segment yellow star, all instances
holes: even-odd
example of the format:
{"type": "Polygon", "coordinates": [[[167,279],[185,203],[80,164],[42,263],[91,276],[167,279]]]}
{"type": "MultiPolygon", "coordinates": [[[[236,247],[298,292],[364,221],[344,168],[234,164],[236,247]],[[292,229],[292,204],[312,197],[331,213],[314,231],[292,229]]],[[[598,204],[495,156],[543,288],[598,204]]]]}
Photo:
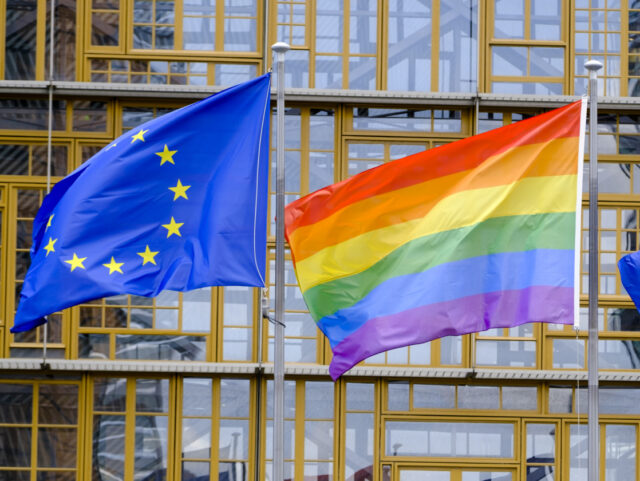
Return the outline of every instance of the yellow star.
{"type": "Polygon", "coordinates": [[[169,162],[175,165],[174,161],[172,157],[177,151],[178,150],[171,151],[169,150],[167,145],[165,143],[164,148],[165,149],[161,152],[156,152],[155,154],[162,158],[160,166],[161,164],[162,166],[165,162],[169,162]]]}
{"type": "Polygon", "coordinates": [[[109,268],[109,275],[110,275],[114,272],[118,272],[122,274],[123,274],[121,267],[124,263],[117,263],[114,258],[112,255],[110,263],[103,264],[103,266],[109,268]]]}
{"type": "Polygon", "coordinates": [[[147,244],[145,251],[143,252],[138,252],[137,254],[143,258],[143,266],[147,263],[151,263],[155,265],[157,265],[155,260],[154,258],[158,253],[160,251],[150,251],[150,249],[148,245],[147,244]]]}
{"type": "Polygon", "coordinates": [[[180,179],[178,179],[177,184],[175,187],[169,187],[169,191],[170,190],[174,192],[174,201],[176,200],[180,197],[182,197],[188,200],[188,198],[186,194],[186,192],[191,186],[187,185],[187,186],[182,185],[180,179]]]}
{"type": "Polygon", "coordinates": [[[51,252],[55,252],[54,245],[57,241],[59,239],[52,239],[51,236],[48,243],[45,247],[46,252],[47,250],[46,256],[48,256],[51,252]]]}
{"type": "Polygon", "coordinates": [[[49,217],[46,227],[45,231],[46,230],[50,227],[51,227],[52,221],[53,218],[55,214],[53,214],[49,217]]]}
{"type": "Polygon", "coordinates": [[[165,228],[168,230],[167,237],[168,239],[172,234],[176,234],[176,235],[181,237],[181,232],[180,234],[179,228],[185,223],[176,223],[173,217],[171,217],[171,221],[170,224],[165,224],[161,226],[165,228]]]}
{"type": "Polygon", "coordinates": [[[82,258],[78,258],[76,253],[74,253],[72,259],[64,261],[65,262],[71,265],[71,272],[73,272],[75,268],[79,267],[83,269],[86,269],[82,262],[86,260],[86,257],[82,258]]]}
{"type": "Polygon", "coordinates": [[[133,136],[132,137],[131,143],[133,143],[137,140],[141,140],[143,142],[145,141],[144,136],[145,133],[149,131],[141,129],[138,133],[133,136]]]}

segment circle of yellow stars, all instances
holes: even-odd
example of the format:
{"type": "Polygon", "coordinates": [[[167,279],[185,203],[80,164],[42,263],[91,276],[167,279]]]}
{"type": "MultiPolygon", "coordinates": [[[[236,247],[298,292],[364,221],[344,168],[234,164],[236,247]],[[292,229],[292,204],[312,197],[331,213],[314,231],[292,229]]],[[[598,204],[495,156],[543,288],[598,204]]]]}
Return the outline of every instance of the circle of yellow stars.
{"type": "MultiPolygon", "coordinates": [[[[175,166],[174,156],[179,150],[171,150],[167,144],[164,144],[163,150],[155,153],[160,159],[160,166],[169,163],[175,166]]],[[[182,184],[181,179],[178,178],[175,186],[167,187],[174,194],[173,199],[174,202],[181,198],[188,199],[187,191],[191,186],[182,184]]],[[[175,235],[182,238],[180,229],[185,223],[177,222],[172,215],[169,224],[161,224],[161,227],[167,229],[167,238],[175,235]]],[[[146,245],[145,251],[135,253],[141,257],[143,266],[147,264],[157,265],[155,257],[159,254],[159,251],[152,251],[149,245],[146,245]]],[[[123,274],[123,270],[124,262],[118,262],[112,255],[110,261],[101,265],[108,269],[109,276],[115,273],[123,274]]],[[[69,264],[71,272],[78,268],[81,269],[86,269],[84,263],[88,257],[79,257],[75,251],[71,259],[64,260],[65,263],[69,264]]],[[[144,136],[149,130],[141,129],[131,136],[131,145],[137,141],[146,142],[144,136]]],[[[58,239],[50,236],[45,248],[47,258],[53,252],[55,252],[55,245],[58,239]]],[[[48,220],[45,231],[51,226],[55,214],[52,214],[48,220]]],[[[108,147],[112,147],[118,144],[114,143],[108,147]]]]}

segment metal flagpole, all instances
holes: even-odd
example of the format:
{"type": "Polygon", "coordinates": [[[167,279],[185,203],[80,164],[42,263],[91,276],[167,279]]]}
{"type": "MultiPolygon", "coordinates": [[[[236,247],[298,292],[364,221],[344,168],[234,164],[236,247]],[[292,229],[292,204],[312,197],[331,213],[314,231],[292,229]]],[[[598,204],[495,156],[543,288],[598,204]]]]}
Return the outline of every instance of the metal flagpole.
{"type": "Polygon", "coordinates": [[[283,321],[284,303],[284,189],[285,185],[284,138],[284,66],[285,54],[290,48],[288,44],[279,41],[272,46],[277,58],[277,125],[276,148],[276,248],[275,271],[275,320],[274,327],[275,331],[274,348],[274,403],[273,432],[273,481],[284,481],[284,325],[283,321]]]}
{"type": "Polygon", "coordinates": [[[597,205],[598,197],[598,170],[597,139],[598,135],[597,124],[597,104],[598,90],[597,71],[602,68],[602,63],[596,60],[590,60],[584,65],[589,71],[589,173],[589,287],[588,291],[589,301],[588,317],[589,321],[588,350],[588,481],[599,481],[599,448],[598,363],[598,279],[599,275],[598,262],[598,209],[597,205]]]}
{"type": "MultiPolygon", "coordinates": [[[[54,58],[55,34],[55,0],[50,0],[50,17],[49,40],[49,66],[48,107],[48,132],[47,149],[46,192],[47,194],[51,191],[52,157],[52,140],[53,118],[53,100],[54,58]]],[[[47,369],[47,349],[48,327],[48,322],[45,322],[43,329],[43,357],[41,365],[43,369],[47,369]]]]}

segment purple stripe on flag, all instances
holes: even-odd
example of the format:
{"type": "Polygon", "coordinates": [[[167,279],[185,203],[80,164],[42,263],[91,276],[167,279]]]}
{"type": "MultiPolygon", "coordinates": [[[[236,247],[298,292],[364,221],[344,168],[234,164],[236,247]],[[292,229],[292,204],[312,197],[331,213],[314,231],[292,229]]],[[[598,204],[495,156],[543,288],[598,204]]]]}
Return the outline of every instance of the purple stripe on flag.
{"type": "Polygon", "coordinates": [[[418,307],[398,313],[371,319],[359,329],[339,343],[333,350],[333,359],[330,366],[330,374],[334,380],[359,362],[375,354],[395,348],[426,342],[442,337],[483,331],[491,328],[512,327],[531,322],[552,322],[566,324],[573,324],[574,296],[574,287],[533,286],[523,289],[479,294],[458,299],[418,307]]]}

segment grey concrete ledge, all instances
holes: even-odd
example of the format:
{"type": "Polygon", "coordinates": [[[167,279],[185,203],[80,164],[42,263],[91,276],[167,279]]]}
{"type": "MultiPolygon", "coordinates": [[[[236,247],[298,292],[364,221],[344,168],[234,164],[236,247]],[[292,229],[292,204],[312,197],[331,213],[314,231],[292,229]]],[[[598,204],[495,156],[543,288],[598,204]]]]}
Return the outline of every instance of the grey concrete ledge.
{"type": "MultiPolygon", "coordinates": [[[[472,107],[477,101],[481,108],[553,108],[578,100],[579,96],[510,95],[487,93],[435,93],[364,90],[347,90],[288,88],[285,92],[285,102],[367,104],[368,105],[392,106],[397,105],[411,106],[472,107]]],[[[173,100],[177,99],[194,100],[203,98],[225,88],[217,86],[188,86],[168,85],[54,81],[52,83],[55,97],[85,97],[114,99],[152,99],[173,100]]],[[[0,96],[48,95],[49,82],[41,81],[21,81],[1,80],[0,85],[0,96]]],[[[640,111],[640,97],[602,97],[599,102],[600,109],[640,111]]],[[[272,92],[275,98],[275,88],[272,92]]]]}
{"type": "MultiPolygon", "coordinates": [[[[95,372],[130,373],[160,373],[252,375],[261,368],[267,376],[273,374],[273,364],[243,363],[212,363],[202,362],[115,360],[71,360],[47,359],[48,367],[43,369],[42,359],[13,358],[0,360],[0,371],[43,373],[72,373],[95,372]]],[[[365,377],[396,379],[455,379],[541,381],[587,381],[587,371],[565,370],[506,369],[432,368],[418,368],[375,366],[358,366],[344,375],[345,379],[365,377]]],[[[329,377],[328,366],[320,365],[288,364],[285,368],[285,375],[294,376],[329,377]]],[[[640,372],[620,371],[600,371],[599,376],[600,381],[617,382],[640,382],[640,372]]]]}

